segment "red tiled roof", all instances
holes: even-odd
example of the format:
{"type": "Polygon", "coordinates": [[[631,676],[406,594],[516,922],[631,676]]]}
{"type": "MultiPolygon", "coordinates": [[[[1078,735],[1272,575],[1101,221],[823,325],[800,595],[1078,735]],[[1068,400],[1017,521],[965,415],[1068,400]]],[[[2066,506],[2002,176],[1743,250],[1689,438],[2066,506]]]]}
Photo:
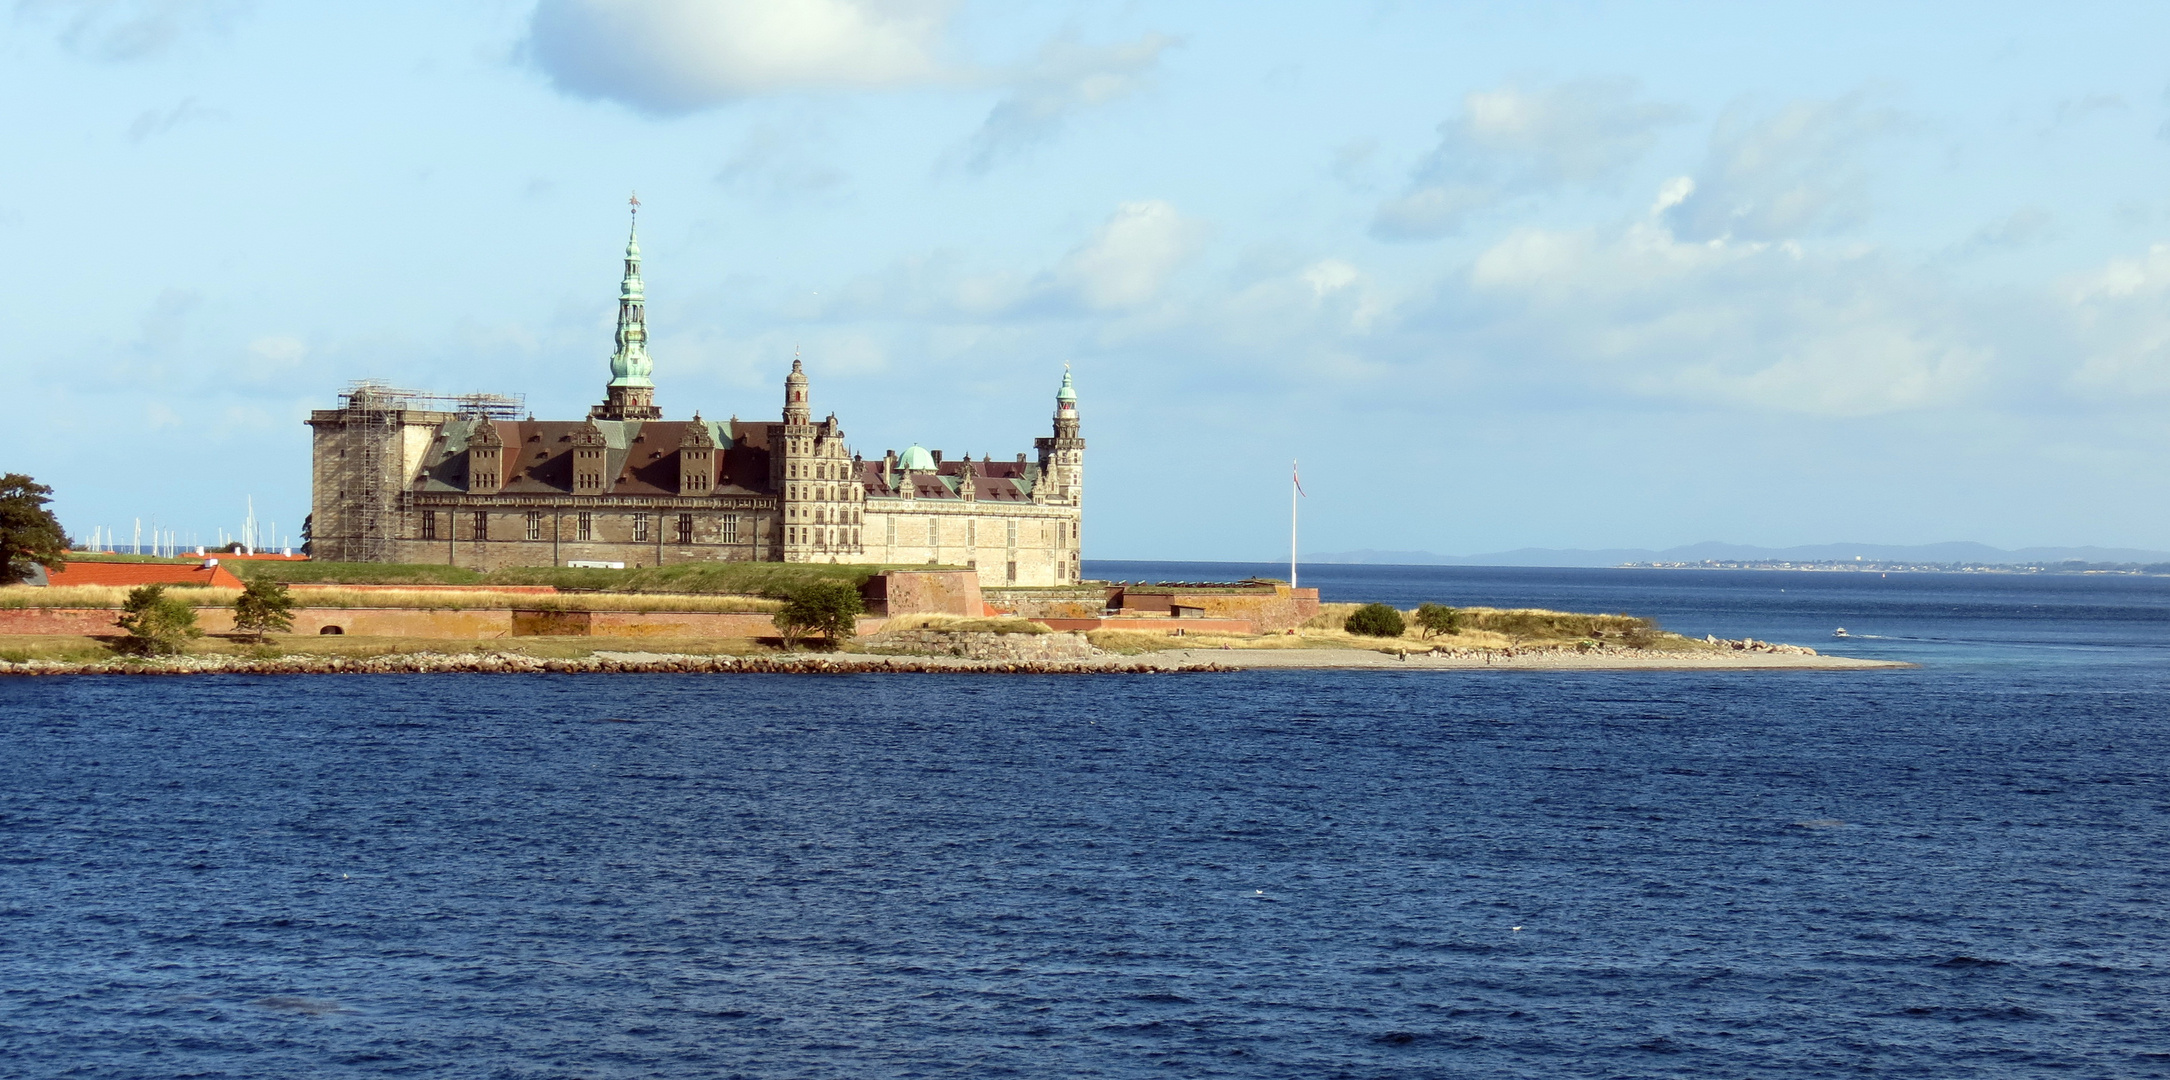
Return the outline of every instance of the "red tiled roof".
{"type": "Polygon", "coordinates": [[[136,586],[155,583],[242,588],[243,582],[222,566],[206,567],[200,564],[71,562],[62,570],[47,572],[50,586],[136,586]]]}

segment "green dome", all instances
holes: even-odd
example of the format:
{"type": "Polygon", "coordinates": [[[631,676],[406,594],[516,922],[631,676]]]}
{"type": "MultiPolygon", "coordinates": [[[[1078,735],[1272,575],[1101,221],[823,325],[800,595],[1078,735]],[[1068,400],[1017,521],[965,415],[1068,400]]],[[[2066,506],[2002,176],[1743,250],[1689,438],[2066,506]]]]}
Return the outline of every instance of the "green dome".
{"type": "Polygon", "coordinates": [[[938,467],[930,452],[915,443],[905,449],[899,459],[899,467],[906,471],[934,471],[938,467]]]}

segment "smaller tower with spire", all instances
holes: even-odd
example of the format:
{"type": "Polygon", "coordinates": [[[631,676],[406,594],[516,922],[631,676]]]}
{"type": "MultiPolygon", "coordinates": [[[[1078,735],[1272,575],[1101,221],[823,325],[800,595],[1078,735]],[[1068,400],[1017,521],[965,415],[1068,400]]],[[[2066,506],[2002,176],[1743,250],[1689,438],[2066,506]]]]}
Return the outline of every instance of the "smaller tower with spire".
{"type": "Polygon", "coordinates": [[[814,558],[816,508],[813,504],[817,430],[811,421],[808,382],[802,361],[795,351],[792,367],[786,379],[779,439],[781,446],[771,449],[772,489],[780,493],[782,560],[792,562],[810,561],[814,558]]]}
{"type": "Polygon", "coordinates": [[[629,420],[661,419],[662,413],[654,404],[653,366],[646,350],[644,285],[641,276],[641,256],[637,240],[637,214],[639,202],[636,195],[629,199],[632,221],[625,256],[615,340],[616,348],[610,364],[612,378],[606,389],[606,402],[591,409],[590,419],[629,420]]]}
{"type": "Polygon", "coordinates": [[[1076,395],[1069,366],[1065,364],[1063,380],[1056,396],[1052,438],[1037,438],[1036,444],[1043,481],[1035,490],[1035,500],[1057,505],[1080,506],[1082,497],[1082,456],[1086,443],[1081,437],[1076,395]]]}

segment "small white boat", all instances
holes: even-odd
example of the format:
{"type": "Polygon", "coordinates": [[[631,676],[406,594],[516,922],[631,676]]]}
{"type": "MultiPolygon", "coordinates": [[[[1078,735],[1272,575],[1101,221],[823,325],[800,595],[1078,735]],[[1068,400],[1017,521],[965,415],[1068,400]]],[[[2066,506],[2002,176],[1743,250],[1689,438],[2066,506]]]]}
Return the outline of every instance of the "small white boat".
{"type": "Polygon", "coordinates": [[[1835,629],[1832,636],[1835,638],[1846,638],[1850,636],[1845,628],[1841,627],[1835,629]]]}

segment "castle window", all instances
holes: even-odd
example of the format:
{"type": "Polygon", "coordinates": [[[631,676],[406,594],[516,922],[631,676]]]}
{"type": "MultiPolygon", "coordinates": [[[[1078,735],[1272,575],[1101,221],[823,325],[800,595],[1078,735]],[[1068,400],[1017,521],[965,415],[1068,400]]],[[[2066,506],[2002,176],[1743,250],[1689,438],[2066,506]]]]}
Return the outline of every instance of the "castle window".
{"type": "Polygon", "coordinates": [[[1068,543],[1068,534],[1067,522],[1059,522],[1056,524],[1057,542],[1057,547],[1067,547],[1068,543]]]}
{"type": "Polygon", "coordinates": [[[577,514],[577,540],[582,541],[589,541],[593,539],[592,512],[582,511],[577,514]]]}
{"type": "Polygon", "coordinates": [[[530,541],[536,541],[541,539],[541,529],[542,515],[537,511],[528,511],[525,516],[525,538],[530,541]]]}
{"type": "Polygon", "coordinates": [[[682,513],[678,515],[676,524],[677,528],[678,544],[691,544],[693,540],[693,516],[689,513],[682,513]]]}
{"type": "Polygon", "coordinates": [[[976,549],[978,545],[977,534],[977,518],[972,518],[967,520],[967,547],[976,549]]]}
{"type": "Polygon", "coordinates": [[[1009,561],[1006,565],[1006,581],[1010,583],[1015,583],[1017,579],[1017,561],[1009,561]]]}
{"type": "Polygon", "coordinates": [[[437,521],[434,511],[423,511],[420,521],[421,533],[421,538],[425,540],[433,540],[437,538],[437,521]]]}
{"type": "Polygon", "coordinates": [[[648,515],[644,513],[634,513],[632,517],[632,525],[633,541],[638,542],[644,542],[648,539],[649,529],[648,515]]]}
{"type": "Polygon", "coordinates": [[[721,517],[721,539],[724,544],[735,544],[739,542],[739,516],[735,514],[726,514],[721,517]]]}
{"type": "Polygon", "coordinates": [[[893,547],[897,544],[897,519],[893,516],[886,519],[886,542],[888,546],[893,547]]]}
{"type": "Polygon", "coordinates": [[[472,538],[479,541],[488,539],[488,513],[478,511],[472,515],[472,538]]]}
{"type": "Polygon", "coordinates": [[[938,525],[938,519],[930,516],[927,520],[927,543],[929,547],[938,546],[939,542],[938,525]]]}
{"type": "MultiPolygon", "coordinates": [[[[1018,531],[1019,523],[1015,519],[1007,520],[1006,543],[1008,547],[1015,548],[1018,543],[1018,531]]],[[[1014,580],[1014,564],[1011,579],[1014,580]]]]}

